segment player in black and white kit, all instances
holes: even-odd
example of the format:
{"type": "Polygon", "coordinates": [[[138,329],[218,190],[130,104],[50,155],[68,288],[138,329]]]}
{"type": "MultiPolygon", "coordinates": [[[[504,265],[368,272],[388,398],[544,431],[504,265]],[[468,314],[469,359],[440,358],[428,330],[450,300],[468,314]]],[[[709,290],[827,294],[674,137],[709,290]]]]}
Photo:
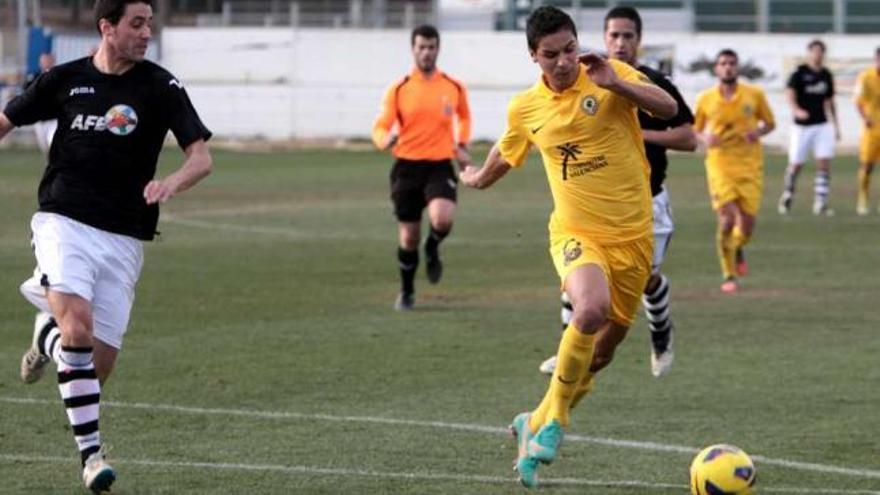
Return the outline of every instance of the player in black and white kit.
{"type": "Polygon", "coordinates": [[[151,36],[152,5],[149,0],[98,0],[95,6],[96,24],[102,40],[94,56],[64,64],[40,75],[23,95],[11,101],[0,116],[0,139],[14,127],[57,117],[59,127],[50,149],[48,164],[39,186],[39,211],[31,218],[32,240],[37,266],[33,277],[21,285],[23,295],[39,309],[32,345],[22,359],[21,375],[26,384],[38,381],[49,361],[56,362],[59,388],[83,465],[83,482],[94,493],[106,492],[117,476],[104,457],[98,425],[101,388],[112,371],[128,322],[143,258],[142,242],[154,239],[161,203],[194,185],[211,171],[212,161],[206,142],[212,135],[201,122],[180,82],[159,66],[143,59],[151,36]],[[181,168],[164,178],[154,179],[158,157],[169,129],[187,156],[181,168]]]}
{"type": "MultiPolygon", "coordinates": [[[[605,16],[605,45],[610,57],[627,63],[646,75],[653,83],[662,88],[674,98],[678,105],[678,114],[669,120],[658,119],[640,110],[638,116],[645,144],[646,155],[651,168],[651,186],[653,199],[654,249],[651,275],[642,296],[642,300],[651,333],[652,346],[651,369],[653,376],[658,377],[668,372],[672,365],[674,357],[672,342],[673,327],[669,307],[669,281],[660,271],[674,228],[673,219],[667,191],[664,185],[668,164],[666,150],[695,151],[697,142],[691,127],[694,116],[678,90],[664,74],[644,65],[639,65],[637,58],[641,37],[642,22],[639,14],[635,8],[622,6],[613,8],[605,16]]],[[[563,329],[567,327],[572,315],[572,307],[563,291],[561,316],[563,329]]],[[[539,368],[542,373],[552,374],[555,368],[556,360],[555,356],[544,361],[539,368]]]]}
{"type": "Polygon", "coordinates": [[[834,99],[834,87],[833,76],[823,65],[826,48],[822,41],[814,40],[808,44],[807,63],[799,66],[789,79],[785,94],[794,118],[790,139],[789,162],[784,181],[784,188],[778,204],[778,212],[784,215],[790,212],[798,176],[801,169],[812,152],[817,166],[814,182],[814,193],[813,214],[831,216],[833,212],[828,205],[828,198],[830,186],[830,162],[834,155],[835,141],[840,139],[840,131],[834,99]],[[829,114],[833,122],[829,122],[829,114]]]}

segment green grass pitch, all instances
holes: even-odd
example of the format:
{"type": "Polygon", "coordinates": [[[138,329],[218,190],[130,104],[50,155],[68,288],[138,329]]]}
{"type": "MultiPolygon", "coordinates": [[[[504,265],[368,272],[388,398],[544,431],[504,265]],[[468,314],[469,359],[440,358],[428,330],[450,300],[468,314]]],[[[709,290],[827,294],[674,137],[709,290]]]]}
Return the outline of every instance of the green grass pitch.
{"type": "MultiPolygon", "coordinates": [[[[164,206],[160,240],[149,245],[131,324],[116,372],[103,391],[102,433],[120,475],[114,494],[379,494],[522,493],[511,471],[515,444],[501,432],[516,413],[536,405],[547,385],[536,366],[556,348],[559,334],[558,282],[547,252],[546,225],[551,205],[543,169],[536,158],[488,191],[461,191],[455,229],[442,248],[447,270],[440,286],[428,286],[422,265],[417,280],[417,311],[401,315],[390,310],[397,291],[395,226],[388,198],[389,157],[372,152],[324,151],[244,154],[216,151],[214,175],[164,206]]],[[[543,478],[561,480],[540,490],[552,494],[685,494],[690,450],[712,443],[732,442],[758,457],[760,493],[873,493],[880,488],[880,213],[864,218],[854,216],[855,164],[852,158],[837,159],[832,178],[833,219],[811,216],[811,172],[803,173],[793,215],[784,218],[775,214],[784,158],[770,157],[756,236],[746,252],[752,269],[737,296],[722,296],[714,244],[714,216],[709,209],[701,158],[674,156],[669,181],[677,228],[664,270],[671,279],[677,358],[673,372],[658,381],[649,375],[649,337],[641,314],[611,366],[599,376],[596,390],[573,414],[572,434],[557,463],[540,471],[543,478]]],[[[34,267],[27,240],[43,159],[33,151],[0,151],[0,414],[0,494],[80,494],[77,454],[52,375],[30,387],[18,382],[18,362],[31,337],[33,312],[16,288],[34,267]]],[[[163,155],[163,174],[179,165],[181,154],[169,151],[163,155]]]]}

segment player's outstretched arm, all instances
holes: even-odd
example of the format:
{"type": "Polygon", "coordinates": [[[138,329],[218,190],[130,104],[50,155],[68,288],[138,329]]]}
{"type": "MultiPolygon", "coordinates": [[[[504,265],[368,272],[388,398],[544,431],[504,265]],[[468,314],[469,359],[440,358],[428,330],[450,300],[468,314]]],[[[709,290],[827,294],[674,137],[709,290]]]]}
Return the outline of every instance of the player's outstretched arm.
{"type": "Polygon", "coordinates": [[[12,123],[4,113],[0,112],[0,141],[15,127],[12,123]]]}
{"type": "Polygon", "coordinates": [[[603,88],[616,93],[632,101],[639,107],[652,115],[661,119],[670,119],[678,113],[678,105],[674,98],[661,88],[652,84],[637,84],[625,81],[618,76],[608,61],[600,55],[593,53],[587,53],[579,57],[579,61],[587,66],[587,72],[593,82],[603,88]]]}
{"type": "Polygon", "coordinates": [[[663,130],[654,130],[642,129],[643,137],[646,142],[664,147],[670,149],[681,151],[695,151],[698,141],[697,137],[690,124],[683,124],[675,127],[663,130]]]}
{"type": "Polygon", "coordinates": [[[213,165],[212,157],[205,141],[200,139],[192,143],[185,149],[186,159],[183,165],[176,171],[163,179],[154,180],[148,183],[144,190],[144,198],[148,204],[163,203],[175,195],[192,187],[211,172],[213,165]]]}
{"type": "Polygon", "coordinates": [[[502,156],[497,146],[493,146],[489,153],[483,166],[479,168],[472,166],[468,166],[461,172],[460,177],[461,182],[467,186],[478,189],[485,189],[491,186],[501,178],[512,168],[502,156]]]}

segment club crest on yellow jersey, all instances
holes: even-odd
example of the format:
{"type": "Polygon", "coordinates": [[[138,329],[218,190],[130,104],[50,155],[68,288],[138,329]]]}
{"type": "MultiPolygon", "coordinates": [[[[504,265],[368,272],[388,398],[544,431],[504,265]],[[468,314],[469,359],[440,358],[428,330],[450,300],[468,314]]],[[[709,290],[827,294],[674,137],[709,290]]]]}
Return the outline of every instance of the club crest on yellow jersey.
{"type": "Polygon", "coordinates": [[[563,247],[564,264],[567,266],[578,258],[582,255],[583,251],[581,244],[577,239],[572,238],[567,241],[566,242],[563,247]]]}
{"type": "Polygon", "coordinates": [[[597,98],[592,95],[588,95],[582,100],[581,107],[584,112],[588,115],[593,116],[598,112],[599,106],[599,102],[597,98]]]}

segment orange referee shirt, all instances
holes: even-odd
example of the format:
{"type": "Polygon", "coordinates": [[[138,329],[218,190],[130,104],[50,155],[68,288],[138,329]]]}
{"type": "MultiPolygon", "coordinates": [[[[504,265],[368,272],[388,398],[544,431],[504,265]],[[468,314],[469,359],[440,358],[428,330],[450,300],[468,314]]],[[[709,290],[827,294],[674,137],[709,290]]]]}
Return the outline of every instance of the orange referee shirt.
{"type": "Polygon", "coordinates": [[[395,123],[399,126],[398,140],[391,153],[396,157],[408,160],[442,160],[454,158],[455,146],[467,144],[470,138],[470,114],[465,86],[439,70],[435,70],[428,78],[415,66],[407,76],[393,84],[387,91],[382,101],[381,112],[372,127],[372,139],[376,147],[383,148],[395,123]]]}

